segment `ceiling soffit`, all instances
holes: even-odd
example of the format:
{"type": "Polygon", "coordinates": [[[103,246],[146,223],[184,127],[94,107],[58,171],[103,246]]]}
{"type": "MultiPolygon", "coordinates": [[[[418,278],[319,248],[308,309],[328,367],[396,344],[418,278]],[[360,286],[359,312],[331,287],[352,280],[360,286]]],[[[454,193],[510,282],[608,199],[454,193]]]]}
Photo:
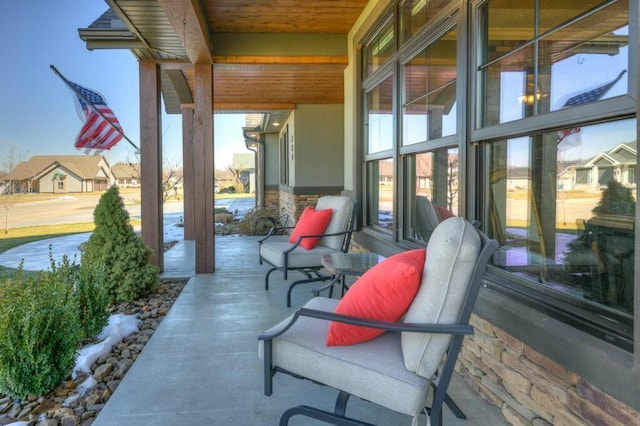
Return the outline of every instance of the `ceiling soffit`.
{"type": "Polygon", "coordinates": [[[327,104],[344,103],[344,68],[347,64],[347,34],[366,4],[367,0],[309,0],[302,2],[295,0],[227,0],[223,2],[212,0],[106,0],[112,14],[96,21],[94,28],[79,30],[88,48],[128,48],[140,61],[153,61],[160,64],[162,70],[161,83],[167,113],[180,113],[182,105],[189,104],[194,87],[193,63],[212,63],[214,68],[214,110],[229,112],[263,112],[272,111],[274,116],[285,113],[297,104],[327,104]]]}

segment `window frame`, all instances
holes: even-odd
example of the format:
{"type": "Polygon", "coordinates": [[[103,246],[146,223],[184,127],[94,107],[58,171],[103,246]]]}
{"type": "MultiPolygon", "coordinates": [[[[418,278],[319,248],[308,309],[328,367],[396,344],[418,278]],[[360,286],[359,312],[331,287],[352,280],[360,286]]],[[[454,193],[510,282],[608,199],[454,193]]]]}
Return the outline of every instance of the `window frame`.
{"type": "MultiPolygon", "coordinates": [[[[397,244],[413,246],[416,241],[405,238],[405,225],[408,219],[405,212],[411,208],[407,186],[405,169],[407,156],[423,152],[429,152],[445,149],[457,148],[459,157],[459,179],[463,178],[461,153],[466,151],[462,149],[460,125],[456,124],[456,134],[403,146],[402,141],[402,91],[403,68],[406,64],[453,29],[457,31],[458,50],[456,60],[457,76],[456,98],[459,98],[460,89],[459,85],[461,64],[460,39],[467,32],[462,29],[461,22],[463,3],[458,1],[452,1],[449,6],[444,8],[433,17],[426,26],[400,45],[399,32],[399,23],[400,15],[397,2],[383,14],[367,37],[363,41],[363,51],[368,43],[376,38],[379,31],[391,20],[394,24],[394,42],[395,50],[385,63],[371,73],[365,72],[367,65],[367,55],[362,54],[362,70],[360,88],[362,103],[362,159],[363,181],[362,189],[364,226],[378,235],[397,244]],[[391,149],[370,153],[368,149],[368,101],[368,93],[389,77],[393,79],[393,99],[392,103],[393,127],[393,141],[391,149]],[[369,162],[392,158],[394,165],[393,227],[389,229],[368,223],[369,211],[369,162]]],[[[464,204],[461,198],[465,192],[460,189],[458,204],[461,208],[464,204]]],[[[459,117],[462,106],[456,105],[459,117]]],[[[463,186],[462,179],[458,186],[463,186]]]]}
{"type": "MultiPolygon", "coordinates": [[[[636,126],[640,126],[637,117],[637,105],[638,81],[630,76],[637,76],[638,66],[638,5],[629,0],[629,51],[626,94],[573,107],[532,116],[491,126],[482,127],[482,97],[483,89],[482,74],[480,70],[483,26],[481,8],[489,0],[475,0],[471,6],[469,23],[475,42],[470,48],[470,64],[467,79],[471,84],[471,112],[469,116],[473,122],[469,130],[468,143],[476,146],[471,174],[482,184],[469,195],[477,200],[487,200],[489,182],[486,176],[490,169],[488,147],[496,141],[564,129],[632,118],[636,118],[636,126]]],[[[558,293],[494,266],[489,266],[486,278],[487,288],[525,305],[531,307],[579,330],[587,333],[628,352],[633,352],[636,338],[638,334],[636,322],[640,319],[639,313],[629,317],[617,311],[607,309],[604,305],[598,306],[558,293]],[[621,324],[628,332],[614,328],[621,324]]],[[[563,24],[536,36],[534,40],[538,40],[548,33],[569,25],[582,17],[596,12],[620,0],[609,0],[563,24]]],[[[483,223],[489,223],[489,203],[478,201],[470,204],[483,223]]],[[[636,300],[638,291],[637,277],[640,272],[636,266],[634,291],[636,300]]],[[[639,254],[635,253],[635,264],[639,265],[639,254]]]]}

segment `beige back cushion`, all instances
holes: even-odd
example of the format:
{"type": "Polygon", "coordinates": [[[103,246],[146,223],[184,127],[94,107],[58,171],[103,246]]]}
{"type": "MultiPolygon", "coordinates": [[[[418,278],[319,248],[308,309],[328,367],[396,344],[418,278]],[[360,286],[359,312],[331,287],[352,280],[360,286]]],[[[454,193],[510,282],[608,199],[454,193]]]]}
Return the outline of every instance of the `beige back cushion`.
{"type": "MultiPolygon", "coordinates": [[[[345,196],[324,196],[319,198],[315,208],[317,210],[327,209],[329,208],[333,210],[331,220],[324,233],[327,234],[342,232],[347,230],[353,207],[353,203],[349,197],[345,196]]],[[[341,235],[338,236],[324,237],[317,243],[337,250],[340,250],[345,236],[341,235]]]]}
{"type": "MultiPolygon", "coordinates": [[[[405,317],[405,321],[411,323],[431,323],[454,324],[457,320],[469,286],[474,266],[481,250],[481,243],[479,235],[470,223],[459,217],[454,217],[445,220],[435,229],[428,243],[421,286],[405,317]]],[[[411,333],[403,332],[401,338],[404,361],[407,369],[423,377],[430,379],[436,371],[451,340],[451,335],[411,333]]]]}

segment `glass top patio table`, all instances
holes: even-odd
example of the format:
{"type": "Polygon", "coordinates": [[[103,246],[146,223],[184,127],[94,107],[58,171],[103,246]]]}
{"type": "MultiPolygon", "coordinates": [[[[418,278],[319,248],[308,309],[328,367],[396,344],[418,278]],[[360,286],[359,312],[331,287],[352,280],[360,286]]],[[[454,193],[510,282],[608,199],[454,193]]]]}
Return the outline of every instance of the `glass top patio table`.
{"type": "Polygon", "coordinates": [[[333,275],[343,274],[348,275],[361,275],[369,269],[384,259],[384,257],[374,253],[331,253],[322,255],[321,262],[325,269],[333,275]]]}
{"type": "Polygon", "coordinates": [[[368,270],[386,258],[382,256],[374,253],[330,253],[322,255],[321,262],[323,266],[332,276],[330,283],[313,290],[314,296],[318,296],[320,291],[330,288],[330,298],[334,282],[341,281],[343,294],[348,288],[345,282],[344,277],[348,275],[353,276],[359,276],[363,274],[368,270]]]}

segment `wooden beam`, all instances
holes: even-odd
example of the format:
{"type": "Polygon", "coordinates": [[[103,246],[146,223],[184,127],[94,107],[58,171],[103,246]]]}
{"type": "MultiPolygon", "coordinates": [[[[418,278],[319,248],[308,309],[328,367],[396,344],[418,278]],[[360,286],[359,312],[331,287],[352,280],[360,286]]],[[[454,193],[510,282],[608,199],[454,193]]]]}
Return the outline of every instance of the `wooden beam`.
{"type": "Polygon", "coordinates": [[[309,64],[324,65],[328,64],[335,65],[348,65],[348,56],[214,56],[213,60],[215,64],[309,64]]]}
{"type": "Polygon", "coordinates": [[[162,186],[162,155],[161,122],[160,71],[158,66],[154,62],[146,61],[140,61],[139,67],[140,117],[140,159],[141,185],[143,189],[141,193],[142,239],[145,245],[152,249],[151,262],[159,267],[162,272],[164,267],[163,224],[162,186]]]}
{"type": "MultiPolygon", "coordinates": [[[[289,110],[295,109],[295,103],[221,103],[214,101],[214,109],[217,111],[231,110],[244,111],[249,111],[262,112],[266,111],[289,110]]],[[[185,104],[181,104],[181,108],[194,108],[194,104],[187,103],[185,104]]]]}
{"type": "Polygon", "coordinates": [[[197,193],[195,199],[196,259],[196,273],[210,273],[215,271],[214,213],[214,166],[213,143],[213,70],[211,64],[194,64],[195,78],[194,103],[194,182],[197,193]]]}
{"type": "Polygon", "coordinates": [[[185,48],[188,57],[192,63],[213,63],[212,47],[210,32],[206,18],[198,0],[157,0],[171,24],[174,30],[185,48]]]}
{"type": "Polygon", "coordinates": [[[215,110],[229,110],[252,111],[259,112],[267,110],[290,110],[295,109],[295,103],[222,103],[214,102],[214,106],[215,110]]]}

